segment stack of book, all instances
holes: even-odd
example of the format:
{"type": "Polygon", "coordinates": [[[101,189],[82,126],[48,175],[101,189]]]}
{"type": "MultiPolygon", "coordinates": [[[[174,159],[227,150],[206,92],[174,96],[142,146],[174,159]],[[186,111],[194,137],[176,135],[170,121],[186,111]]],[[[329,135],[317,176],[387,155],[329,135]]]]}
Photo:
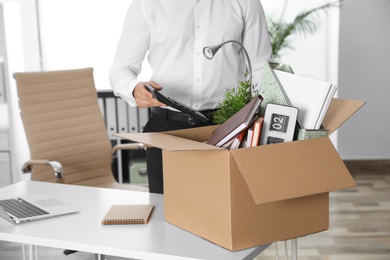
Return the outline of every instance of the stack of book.
{"type": "Polygon", "coordinates": [[[260,95],[255,98],[230,118],[224,123],[219,126],[212,134],[206,143],[213,145],[230,149],[234,149],[242,147],[248,147],[255,146],[259,145],[260,136],[264,117],[259,115],[259,109],[260,105],[264,98],[260,95]]]}

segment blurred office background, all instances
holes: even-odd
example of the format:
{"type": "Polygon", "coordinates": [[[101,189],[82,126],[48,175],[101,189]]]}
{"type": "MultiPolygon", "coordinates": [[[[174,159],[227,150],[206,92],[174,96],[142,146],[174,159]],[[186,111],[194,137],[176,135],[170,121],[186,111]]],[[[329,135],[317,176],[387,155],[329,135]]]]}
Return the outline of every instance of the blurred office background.
{"type": "MultiPolygon", "coordinates": [[[[32,71],[66,69],[93,67],[97,89],[100,91],[109,90],[108,69],[111,64],[122,25],[130,0],[0,0],[0,63],[2,68],[0,95],[0,159],[2,172],[0,176],[0,187],[21,179],[20,166],[30,157],[19,116],[15,83],[11,73],[18,71],[32,71]]],[[[368,103],[359,111],[331,138],[344,160],[381,160],[390,158],[390,144],[388,112],[390,112],[389,91],[390,73],[388,73],[390,56],[390,32],[387,27],[390,22],[390,0],[344,0],[341,8],[334,8],[318,13],[318,31],[312,35],[293,37],[293,49],[284,51],[280,62],[291,65],[295,73],[334,83],[339,86],[338,97],[364,100],[368,103]]],[[[287,0],[287,7],[284,19],[291,20],[302,10],[313,8],[334,1],[330,0],[311,1],[305,0],[287,0]]],[[[278,17],[285,2],[284,0],[261,0],[266,15],[278,17]]],[[[148,64],[144,62],[144,71],[140,77],[146,80],[151,73],[148,64]]]]}

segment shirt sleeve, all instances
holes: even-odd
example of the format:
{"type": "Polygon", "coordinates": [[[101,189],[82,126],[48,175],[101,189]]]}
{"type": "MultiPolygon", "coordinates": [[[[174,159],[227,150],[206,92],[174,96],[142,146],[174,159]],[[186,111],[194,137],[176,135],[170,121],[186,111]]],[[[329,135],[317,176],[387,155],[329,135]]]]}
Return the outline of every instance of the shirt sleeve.
{"type": "Polygon", "coordinates": [[[245,25],[245,29],[243,37],[243,44],[247,51],[251,61],[253,78],[252,81],[256,86],[258,90],[260,82],[264,64],[272,59],[272,48],[270,43],[267,25],[265,16],[263,8],[259,0],[246,0],[246,7],[244,10],[245,25]]]}
{"type": "Polygon", "coordinates": [[[132,93],[135,87],[139,82],[137,77],[141,71],[142,63],[148,50],[150,37],[149,31],[145,17],[142,0],[133,0],[125,17],[123,28],[117,47],[113,63],[110,69],[109,76],[111,86],[115,95],[121,97],[132,106],[136,106],[136,103],[132,93]]]}

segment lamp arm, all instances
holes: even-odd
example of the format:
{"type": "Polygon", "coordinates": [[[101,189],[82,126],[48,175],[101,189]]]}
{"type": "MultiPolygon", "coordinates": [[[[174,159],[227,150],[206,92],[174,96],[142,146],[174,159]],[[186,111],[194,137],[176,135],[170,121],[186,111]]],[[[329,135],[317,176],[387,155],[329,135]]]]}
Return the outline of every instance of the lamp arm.
{"type": "Polygon", "coordinates": [[[246,58],[249,71],[249,78],[250,86],[252,86],[252,68],[249,56],[247,51],[243,44],[241,42],[234,40],[229,40],[225,42],[221,44],[220,43],[220,47],[228,43],[234,43],[239,44],[243,51],[246,58]]]}

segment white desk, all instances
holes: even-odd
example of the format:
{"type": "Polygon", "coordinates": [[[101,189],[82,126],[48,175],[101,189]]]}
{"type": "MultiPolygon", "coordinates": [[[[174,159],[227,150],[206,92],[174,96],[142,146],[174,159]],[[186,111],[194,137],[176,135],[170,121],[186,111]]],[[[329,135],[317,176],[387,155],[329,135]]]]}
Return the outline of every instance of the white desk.
{"type": "Polygon", "coordinates": [[[0,189],[0,199],[35,193],[46,193],[62,199],[80,208],[79,213],[62,216],[44,220],[16,225],[0,218],[0,240],[19,243],[57,248],[70,249],[86,252],[138,259],[156,259],[161,260],[168,259],[172,260],[177,259],[252,259],[263,251],[268,245],[261,246],[236,252],[232,252],[205,240],[186,231],[164,221],[163,204],[163,195],[140,192],[57,184],[29,181],[24,181],[0,189]],[[155,205],[150,222],[145,225],[131,225],[105,226],[101,224],[101,220],[111,205],[116,204],[145,204],[150,203],[155,205]]]}

